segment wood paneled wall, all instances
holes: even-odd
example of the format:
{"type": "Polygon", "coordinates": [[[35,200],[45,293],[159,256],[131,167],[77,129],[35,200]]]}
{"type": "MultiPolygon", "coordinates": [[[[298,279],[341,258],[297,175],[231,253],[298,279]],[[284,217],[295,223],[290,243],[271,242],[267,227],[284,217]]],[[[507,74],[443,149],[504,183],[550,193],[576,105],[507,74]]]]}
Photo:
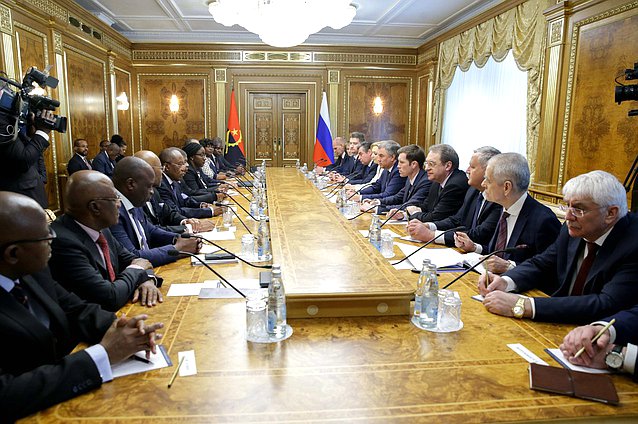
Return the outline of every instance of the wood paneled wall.
{"type": "Polygon", "coordinates": [[[141,149],[139,141],[136,144],[136,139],[134,135],[133,120],[133,104],[131,74],[128,72],[118,68],[115,68],[115,83],[116,89],[114,95],[118,96],[122,93],[126,94],[129,104],[128,110],[117,110],[117,134],[121,135],[129,144],[127,155],[141,149]]]}

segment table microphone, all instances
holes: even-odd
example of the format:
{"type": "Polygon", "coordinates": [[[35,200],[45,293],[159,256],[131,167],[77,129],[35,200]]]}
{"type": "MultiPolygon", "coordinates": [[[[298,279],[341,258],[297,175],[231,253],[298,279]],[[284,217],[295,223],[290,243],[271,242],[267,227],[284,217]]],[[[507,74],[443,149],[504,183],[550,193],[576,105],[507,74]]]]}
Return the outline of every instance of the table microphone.
{"type": "Polygon", "coordinates": [[[398,264],[404,261],[416,253],[434,242],[439,238],[447,233],[451,232],[458,231],[465,229],[465,227],[463,226],[459,226],[454,228],[446,230],[421,246],[419,248],[402,259],[392,264],[393,266],[398,264]]]}
{"type": "Polygon", "coordinates": [[[468,268],[468,269],[458,276],[445,286],[444,285],[443,289],[447,289],[451,285],[457,281],[471,271],[475,269],[478,265],[482,263],[488,259],[492,256],[501,253],[512,253],[518,250],[528,249],[528,245],[522,244],[523,245],[518,245],[514,247],[498,250],[495,251],[487,255],[475,264],[468,268]]]}
{"type": "Polygon", "coordinates": [[[238,219],[242,224],[247,231],[252,235],[253,234],[251,230],[249,229],[245,223],[232,207],[229,205],[217,202],[215,202],[215,206],[224,207],[229,208],[231,211],[238,219]]]}
{"type": "Polygon", "coordinates": [[[183,251],[179,251],[175,249],[167,250],[167,254],[170,256],[176,256],[185,255],[190,256],[195,258],[202,263],[205,267],[216,275],[221,281],[229,286],[244,298],[247,296],[239,290],[230,283],[223,277],[211,267],[207,264],[196,254],[191,253],[183,251]]]}
{"type": "Polygon", "coordinates": [[[382,227],[395,215],[400,211],[402,211],[406,206],[410,204],[410,203],[409,199],[408,201],[401,205],[391,214],[387,217],[387,219],[379,226],[382,227]]]}
{"type": "Polygon", "coordinates": [[[259,221],[259,219],[254,217],[250,212],[243,207],[240,203],[230,196],[227,197],[236,204],[251,218],[256,221],[259,221]]]}
{"type": "Polygon", "coordinates": [[[368,187],[366,186],[371,186],[375,183],[366,183],[352,194],[345,200],[349,200],[361,191],[362,189],[368,187]]]}
{"type": "Polygon", "coordinates": [[[182,238],[196,238],[205,241],[210,244],[214,246],[231,255],[240,261],[252,267],[257,268],[269,269],[272,268],[272,265],[256,265],[241,258],[234,253],[228,250],[208,239],[202,236],[194,234],[187,233],[183,233],[179,235],[182,238]]]}
{"type": "Polygon", "coordinates": [[[371,207],[358,214],[353,217],[349,218],[346,219],[350,220],[353,220],[368,212],[378,206],[379,205],[372,205],[371,207]]]}

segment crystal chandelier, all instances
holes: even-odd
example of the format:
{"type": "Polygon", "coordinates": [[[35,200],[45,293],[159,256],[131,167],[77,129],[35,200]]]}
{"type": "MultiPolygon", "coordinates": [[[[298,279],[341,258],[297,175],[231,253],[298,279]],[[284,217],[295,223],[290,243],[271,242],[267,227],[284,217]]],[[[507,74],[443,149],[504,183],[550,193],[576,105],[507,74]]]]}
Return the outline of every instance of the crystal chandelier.
{"type": "Polygon", "coordinates": [[[291,47],[303,43],[309,35],[315,33],[328,26],[338,30],[351,23],[356,13],[356,7],[349,2],[352,0],[213,0],[209,5],[209,10],[215,21],[226,26],[239,25],[251,32],[257,34],[264,43],[277,47],[291,47]]]}

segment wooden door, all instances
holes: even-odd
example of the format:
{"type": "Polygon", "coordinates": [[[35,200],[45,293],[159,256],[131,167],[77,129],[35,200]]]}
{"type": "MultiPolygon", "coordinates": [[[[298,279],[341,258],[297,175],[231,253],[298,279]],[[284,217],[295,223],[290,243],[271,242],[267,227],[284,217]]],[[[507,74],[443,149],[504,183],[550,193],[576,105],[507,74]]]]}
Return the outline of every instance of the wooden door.
{"type": "Polygon", "coordinates": [[[249,149],[250,163],[258,164],[264,159],[267,165],[276,167],[293,166],[297,160],[306,156],[306,93],[257,93],[249,92],[248,114],[250,121],[250,135],[249,142],[252,144],[249,149]]]}

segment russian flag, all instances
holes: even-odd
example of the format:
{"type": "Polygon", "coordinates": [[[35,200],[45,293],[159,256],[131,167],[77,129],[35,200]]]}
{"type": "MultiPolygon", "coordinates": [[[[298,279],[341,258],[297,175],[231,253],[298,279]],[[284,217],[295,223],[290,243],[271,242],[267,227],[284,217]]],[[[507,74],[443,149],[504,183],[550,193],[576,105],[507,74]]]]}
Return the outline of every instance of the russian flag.
{"type": "Polygon", "coordinates": [[[330,131],[330,122],[326,94],[324,90],[323,94],[316,135],[316,139],[314,145],[313,161],[316,165],[324,167],[333,163],[334,163],[334,156],[331,132],[330,131]]]}

